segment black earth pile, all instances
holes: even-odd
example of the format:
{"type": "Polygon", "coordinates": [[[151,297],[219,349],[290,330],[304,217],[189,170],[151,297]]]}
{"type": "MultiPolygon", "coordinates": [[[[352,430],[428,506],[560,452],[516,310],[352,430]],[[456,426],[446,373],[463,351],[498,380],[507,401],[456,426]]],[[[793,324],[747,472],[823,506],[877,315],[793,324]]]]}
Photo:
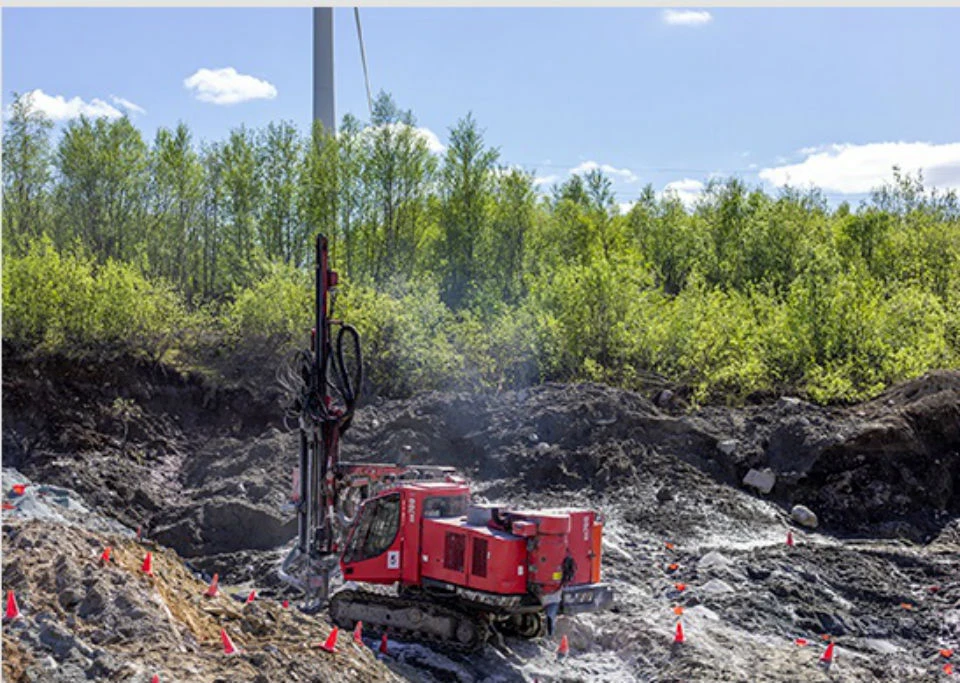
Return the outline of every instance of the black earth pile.
{"type": "MultiPolygon", "coordinates": [[[[819,407],[791,397],[750,407],[685,409],[667,392],[646,396],[593,384],[547,385],[493,395],[429,393],[407,401],[381,401],[361,409],[344,441],[344,459],[456,465],[473,480],[479,497],[530,506],[586,505],[604,510],[607,520],[604,567],[622,597],[613,611],[563,623],[574,656],[557,663],[554,642],[505,641],[475,656],[448,655],[414,644],[398,650],[393,671],[412,680],[751,680],[938,680],[941,650],[960,642],[960,373],[943,370],[893,388],[873,401],[850,407],[819,407]],[[789,512],[796,503],[809,507],[820,519],[816,532],[790,523],[789,512]],[[834,638],[839,656],[831,672],[816,666],[826,635],[834,638]],[[688,641],[680,648],[672,644],[679,606],[688,641]],[[760,473],[768,482],[765,494],[743,485],[744,477],[760,473]],[[788,527],[797,539],[793,549],[783,543],[788,527]]],[[[279,394],[271,387],[210,390],[201,378],[122,359],[109,364],[24,359],[4,349],[3,462],[38,482],[72,488],[90,506],[174,550],[199,572],[219,572],[223,581],[262,588],[267,596],[289,595],[276,579],[276,563],[296,530],[290,514],[281,512],[296,455],[296,437],[284,428],[279,394]]]]}

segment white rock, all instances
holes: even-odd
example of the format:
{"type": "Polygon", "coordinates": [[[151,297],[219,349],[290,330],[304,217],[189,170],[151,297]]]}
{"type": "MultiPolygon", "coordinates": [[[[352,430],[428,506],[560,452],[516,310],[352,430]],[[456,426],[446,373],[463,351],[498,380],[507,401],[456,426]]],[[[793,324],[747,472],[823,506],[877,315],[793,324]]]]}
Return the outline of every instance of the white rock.
{"type": "Polygon", "coordinates": [[[711,580],[702,585],[699,589],[700,592],[706,595],[716,595],[734,592],[734,589],[726,582],[720,579],[711,579],[711,580]]]}
{"type": "Polygon", "coordinates": [[[793,397],[784,396],[779,399],[778,404],[781,408],[789,409],[793,410],[794,409],[799,408],[802,402],[799,398],[793,397]]]}
{"type": "Polygon", "coordinates": [[[728,567],[731,563],[730,559],[724,555],[716,551],[711,551],[703,556],[699,561],[697,565],[698,569],[705,569],[723,568],[728,567]]]}
{"type": "Polygon", "coordinates": [[[739,444],[738,440],[732,439],[724,440],[718,442],[717,447],[720,452],[724,454],[729,456],[735,452],[739,444]]]}
{"type": "Polygon", "coordinates": [[[811,510],[805,506],[801,505],[795,505],[791,510],[791,519],[801,525],[810,528],[816,528],[818,525],[818,520],[816,514],[811,510]]]}
{"type": "Polygon", "coordinates": [[[776,476],[771,470],[767,469],[761,470],[751,469],[743,479],[744,486],[750,486],[756,489],[763,494],[768,494],[773,488],[776,482],[776,476]]]}

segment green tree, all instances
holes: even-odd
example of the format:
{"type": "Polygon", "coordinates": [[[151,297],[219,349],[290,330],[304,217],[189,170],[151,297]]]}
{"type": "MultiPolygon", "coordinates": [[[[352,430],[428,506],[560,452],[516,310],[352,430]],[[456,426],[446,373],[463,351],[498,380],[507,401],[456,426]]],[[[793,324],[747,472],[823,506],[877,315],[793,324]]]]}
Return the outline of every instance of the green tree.
{"type": "Polygon", "coordinates": [[[261,170],[263,174],[263,198],[260,225],[260,242],[268,259],[301,265],[304,261],[307,244],[309,238],[308,231],[301,219],[299,208],[302,184],[300,177],[304,166],[303,162],[304,148],[298,132],[291,122],[269,123],[263,135],[259,149],[261,170]]]}
{"type": "Polygon", "coordinates": [[[201,289],[199,261],[202,257],[202,232],[200,222],[205,179],[200,159],[193,147],[190,131],[185,124],[180,123],[174,131],[164,128],[158,131],[151,155],[151,188],[150,224],[156,227],[147,235],[146,248],[152,272],[168,278],[174,282],[189,296],[201,289]]]}
{"type": "Polygon", "coordinates": [[[482,133],[470,113],[450,130],[450,142],[440,174],[440,208],[441,256],[443,260],[442,289],[444,303],[455,309],[468,302],[475,293],[475,289],[483,286],[481,278],[496,274],[477,261],[478,246],[488,231],[492,213],[495,182],[494,172],[499,153],[496,149],[486,147],[482,133]]]}
{"type": "Polygon", "coordinates": [[[49,225],[49,195],[51,175],[52,149],[49,135],[53,126],[51,121],[33,107],[29,97],[14,93],[10,115],[4,125],[3,142],[3,233],[6,246],[12,247],[21,242],[41,235],[49,225]]]}
{"type": "Polygon", "coordinates": [[[146,192],[148,181],[148,150],[139,132],[126,117],[111,121],[105,118],[92,119],[83,116],[67,125],[57,149],[56,164],[59,174],[57,190],[58,228],[55,232],[62,246],[77,236],[89,247],[98,260],[135,258],[140,250],[144,237],[142,228],[147,209],[146,192]]]}
{"type": "Polygon", "coordinates": [[[222,260],[221,270],[225,281],[229,286],[243,286],[253,281],[261,270],[261,252],[257,240],[257,229],[263,192],[262,179],[258,165],[259,155],[255,136],[245,126],[232,130],[227,142],[222,149],[222,172],[224,191],[225,238],[221,244],[222,260]]]}

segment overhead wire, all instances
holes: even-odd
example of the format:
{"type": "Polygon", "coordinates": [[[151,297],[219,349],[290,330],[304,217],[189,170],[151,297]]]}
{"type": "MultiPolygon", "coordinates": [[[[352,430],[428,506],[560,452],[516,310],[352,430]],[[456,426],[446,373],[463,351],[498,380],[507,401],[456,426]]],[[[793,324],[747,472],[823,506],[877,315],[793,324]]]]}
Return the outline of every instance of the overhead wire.
{"type": "Polygon", "coordinates": [[[369,112],[372,118],[373,112],[373,103],[370,84],[367,61],[365,51],[365,46],[363,38],[360,16],[358,7],[354,7],[354,14],[360,51],[366,91],[369,112]]]}

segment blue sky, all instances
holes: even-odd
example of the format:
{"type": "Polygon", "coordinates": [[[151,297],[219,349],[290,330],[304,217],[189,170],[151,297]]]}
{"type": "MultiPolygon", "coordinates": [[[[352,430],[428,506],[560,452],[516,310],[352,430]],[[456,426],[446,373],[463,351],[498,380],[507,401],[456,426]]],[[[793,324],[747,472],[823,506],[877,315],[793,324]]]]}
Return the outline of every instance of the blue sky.
{"type": "MultiPolygon", "coordinates": [[[[894,162],[909,170],[923,168],[930,184],[960,189],[960,9],[708,9],[670,12],[656,8],[588,9],[548,8],[362,8],[361,14],[373,90],[386,89],[443,143],[456,120],[471,110],[504,162],[533,169],[546,187],[578,168],[607,168],[622,203],[635,198],[647,181],[689,199],[711,174],[738,174],[752,184],[818,183],[833,201],[860,198],[866,188],[887,177],[894,162]]],[[[37,101],[63,119],[82,110],[115,114],[125,100],[132,119],[151,140],[157,128],[187,121],[198,139],[217,140],[240,123],[255,127],[282,118],[306,127],[311,113],[311,11],[306,8],[260,9],[16,9],[3,9],[3,103],[8,105],[11,92],[42,91],[37,101]],[[207,85],[207,101],[198,100],[198,86],[207,85]]],[[[335,9],[337,116],[350,112],[365,120],[367,108],[352,9],[335,9]]]]}

